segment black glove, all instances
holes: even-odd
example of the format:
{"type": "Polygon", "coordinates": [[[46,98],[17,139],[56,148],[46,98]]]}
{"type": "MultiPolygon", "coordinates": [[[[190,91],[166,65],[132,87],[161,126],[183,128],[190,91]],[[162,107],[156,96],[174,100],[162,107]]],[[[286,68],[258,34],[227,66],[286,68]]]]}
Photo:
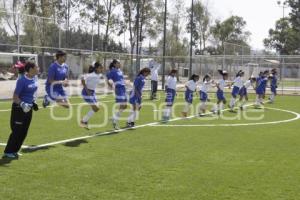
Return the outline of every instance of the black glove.
{"type": "Polygon", "coordinates": [[[38,104],[35,103],[37,102],[33,102],[33,106],[32,107],[34,111],[38,111],[39,109],[38,104]]]}

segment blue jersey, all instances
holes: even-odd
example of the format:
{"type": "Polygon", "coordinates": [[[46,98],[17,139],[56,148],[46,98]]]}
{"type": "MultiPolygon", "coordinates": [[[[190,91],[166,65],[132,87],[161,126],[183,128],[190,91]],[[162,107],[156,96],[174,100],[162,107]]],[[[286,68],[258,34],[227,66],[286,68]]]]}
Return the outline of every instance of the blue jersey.
{"type": "Polygon", "coordinates": [[[133,93],[137,96],[141,97],[142,91],[145,84],[145,77],[143,75],[139,75],[139,77],[138,75],[134,81],[134,84],[133,93]]]}
{"type": "Polygon", "coordinates": [[[145,77],[142,75],[138,75],[134,81],[134,86],[132,91],[131,92],[129,101],[131,105],[132,103],[133,105],[138,104],[140,105],[142,102],[142,91],[145,84],[145,77]]]}
{"type": "Polygon", "coordinates": [[[16,95],[20,98],[20,100],[26,103],[32,104],[35,99],[35,94],[37,90],[38,86],[37,79],[36,77],[31,79],[24,75],[25,76],[23,76],[17,80],[16,87],[14,93],[16,95]]]}
{"type": "MultiPolygon", "coordinates": [[[[68,66],[65,64],[60,65],[59,63],[55,62],[51,64],[48,71],[48,76],[46,84],[46,90],[50,88],[51,85],[49,81],[52,80],[57,81],[61,81],[65,80],[68,76],[68,66]]],[[[63,90],[63,88],[62,84],[55,84],[53,87],[53,89],[54,91],[63,90]]]]}
{"type": "Polygon", "coordinates": [[[116,88],[117,87],[125,87],[125,83],[123,73],[120,69],[114,68],[112,68],[106,75],[108,80],[112,80],[114,83],[116,88]]]}
{"type": "Polygon", "coordinates": [[[268,79],[265,77],[261,77],[257,79],[257,88],[265,90],[265,87],[266,89],[268,79]]]}
{"type": "Polygon", "coordinates": [[[270,83],[271,87],[277,87],[277,77],[273,75],[273,77],[271,79],[271,85],[270,83]]]}

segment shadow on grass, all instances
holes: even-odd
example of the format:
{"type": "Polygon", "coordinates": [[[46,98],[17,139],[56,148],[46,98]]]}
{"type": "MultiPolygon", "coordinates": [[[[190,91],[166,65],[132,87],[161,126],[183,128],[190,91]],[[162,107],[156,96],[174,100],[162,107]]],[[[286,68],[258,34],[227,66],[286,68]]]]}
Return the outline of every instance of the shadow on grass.
{"type": "Polygon", "coordinates": [[[8,163],[9,164],[13,161],[18,159],[11,159],[5,158],[1,158],[0,161],[0,167],[8,167],[8,163]]]}
{"type": "Polygon", "coordinates": [[[22,153],[32,153],[38,151],[44,150],[48,150],[54,148],[54,146],[41,147],[29,146],[31,147],[22,149],[22,153]]]}
{"type": "Polygon", "coordinates": [[[78,147],[82,144],[84,144],[88,143],[88,141],[84,139],[79,139],[81,140],[77,140],[65,143],[64,146],[71,147],[78,147]]]}

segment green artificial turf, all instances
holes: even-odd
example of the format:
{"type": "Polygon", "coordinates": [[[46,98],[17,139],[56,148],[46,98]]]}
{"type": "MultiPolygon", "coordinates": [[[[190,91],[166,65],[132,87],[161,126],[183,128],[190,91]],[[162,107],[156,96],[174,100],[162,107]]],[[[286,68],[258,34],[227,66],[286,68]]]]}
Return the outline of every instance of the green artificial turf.
{"type": "MultiPolygon", "coordinates": [[[[278,124],[226,127],[219,126],[213,127],[194,127],[184,126],[180,127],[148,126],[118,133],[51,146],[35,151],[24,151],[21,159],[10,162],[4,160],[0,160],[0,199],[6,200],[75,199],[100,199],[109,200],[121,199],[128,200],[153,199],[230,200],[299,200],[300,182],[300,120],[278,124]]],[[[87,131],[79,127],[77,123],[77,113],[78,105],[73,105],[74,114],[70,121],[56,121],[50,118],[50,109],[42,109],[34,114],[32,124],[25,145],[37,145],[55,141],[100,133],[111,129],[110,122],[105,126],[87,131]]],[[[242,116],[238,119],[228,120],[219,118],[211,120],[209,116],[202,118],[197,117],[190,119],[171,121],[167,125],[227,124],[268,122],[285,120],[294,118],[294,114],[265,108],[263,120],[249,120],[242,116]]],[[[151,106],[150,101],[145,99],[143,103],[148,104],[142,108],[137,125],[150,123],[158,120],[160,106],[164,99],[157,101],[151,106]]],[[[266,107],[283,109],[300,113],[300,96],[277,96],[275,104],[267,104],[266,107]]],[[[0,142],[5,143],[9,134],[9,112],[0,112],[0,142]]],[[[111,118],[111,109],[113,105],[113,97],[107,97],[101,101],[112,101],[104,103],[110,112],[107,118],[111,118]]],[[[92,118],[91,123],[98,123],[104,119],[103,109],[92,118]]],[[[68,110],[58,107],[53,110],[57,116],[64,116],[68,115],[68,110]]],[[[0,102],[0,110],[10,109],[10,102],[0,102]]],[[[254,117],[262,113],[253,113],[254,109],[250,107],[243,111],[254,117]]],[[[175,115],[179,118],[183,105],[178,105],[175,110],[175,115]]],[[[79,98],[72,98],[71,103],[77,104],[83,101],[79,98]]],[[[225,111],[224,116],[233,117],[242,113],[235,114],[225,111]]],[[[180,93],[176,102],[185,102],[180,93]]],[[[196,96],[193,103],[200,103],[196,96]]],[[[121,120],[121,126],[125,125],[126,120],[121,120]]],[[[85,107],[82,114],[89,110],[85,107]]],[[[128,113],[122,115],[127,118],[128,113]]],[[[0,146],[1,153],[4,147],[0,146]]]]}

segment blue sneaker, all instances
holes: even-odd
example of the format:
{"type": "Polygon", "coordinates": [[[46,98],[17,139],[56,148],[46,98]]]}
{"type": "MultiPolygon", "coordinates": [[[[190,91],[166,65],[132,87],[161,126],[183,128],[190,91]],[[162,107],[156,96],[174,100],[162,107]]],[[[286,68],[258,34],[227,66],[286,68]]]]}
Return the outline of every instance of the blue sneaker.
{"type": "Polygon", "coordinates": [[[5,154],[1,157],[4,159],[18,159],[19,157],[18,153],[3,153],[5,154]]]}
{"type": "Polygon", "coordinates": [[[43,107],[45,108],[50,105],[50,101],[48,99],[48,95],[45,95],[43,101],[43,107]]]}

